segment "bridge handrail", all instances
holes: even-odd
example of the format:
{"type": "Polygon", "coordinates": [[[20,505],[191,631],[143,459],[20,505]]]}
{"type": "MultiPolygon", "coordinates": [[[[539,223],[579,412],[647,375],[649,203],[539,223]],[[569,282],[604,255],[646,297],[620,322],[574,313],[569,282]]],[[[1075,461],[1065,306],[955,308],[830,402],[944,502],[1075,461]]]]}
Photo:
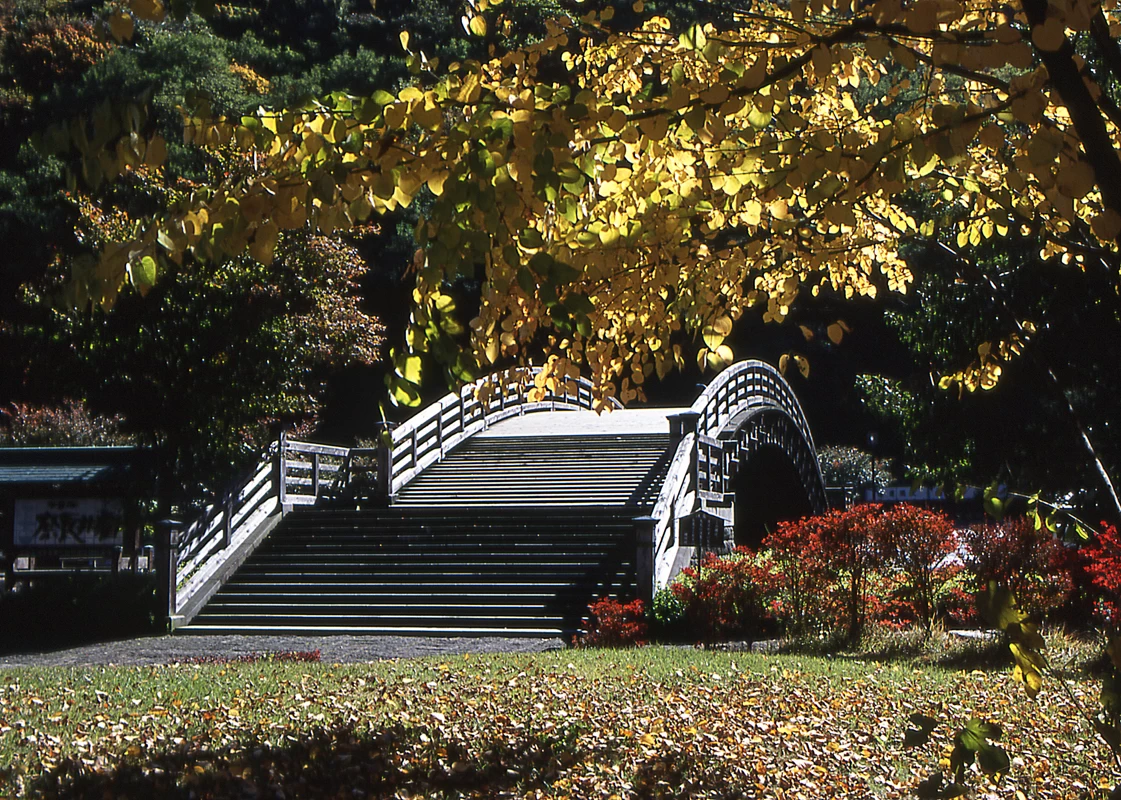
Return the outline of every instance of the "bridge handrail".
{"type": "MultiPolygon", "coordinates": [[[[390,495],[395,494],[423,469],[442,459],[447,452],[465,439],[497,422],[510,417],[538,411],[550,411],[563,406],[592,410],[594,406],[591,382],[581,377],[558,382],[556,391],[547,389],[543,400],[530,402],[524,388],[540,373],[541,367],[513,369],[472,382],[449,394],[392,430],[386,482],[390,495]],[[486,382],[493,384],[497,379],[498,385],[485,402],[476,397],[477,390],[486,382]]],[[[622,404],[614,397],[610,401],[614,408],[622,408],[622,404]]]]}
{"type": "Polygon", "coordinates": [[[658,571],[664,560],[664,555],[670,548],[675,522],[679,516],[677,505],[683,500],[688,491],[693,475],[692,469],[694,448],[696,444],[696,434],[689,433],[682,437],[669,464],[662,487],[650,516],[655,520],[653,532],[655,575],[657,585],[663,584],[658,571]]]}
{"type": "Polygon", "coordinates": [[[264,525],[279,518],[279,490],[275,460],[278,449],[275,443],[266,452],[256,466],[219,498],[201,509],[195,519],[182,530],[176,547],[174,587],[176,609],[179,613],[200,607],[206,598],[200,599],[199,595],[232,555],[240,551],[245,543],[264,525]]]}
{"type": "Polygon", "coordinates": [[[807,442],[813,445],[812,434],[799,402],[780,372],[769,364],[756,360],[747,360],[733,365],[717,375],[692,405],[689,411],[700,415],[695,429],[698,434],[713,437],[717,436],[726,423],[746,405],[773,403],[787,413],[794,421],[807,442]]]}

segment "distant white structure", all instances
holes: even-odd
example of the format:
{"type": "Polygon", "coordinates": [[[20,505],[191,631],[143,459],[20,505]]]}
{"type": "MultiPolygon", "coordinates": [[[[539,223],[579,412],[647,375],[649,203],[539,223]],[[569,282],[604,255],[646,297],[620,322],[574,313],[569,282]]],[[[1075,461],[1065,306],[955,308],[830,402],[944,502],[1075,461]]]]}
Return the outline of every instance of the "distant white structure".
{"type": "MultiPolygon", "coordinates": [[[[869,488],[863,489],[863,501],[868,502],[894,503],[915,502],[946,502],[947,498],[940,487],[921,487],[914,489],[910,484],[869,488]]],[[[968,500],[976,499],[982,495],[982,490],[975,487],[967,487],[962,498],[968,500]]]]}

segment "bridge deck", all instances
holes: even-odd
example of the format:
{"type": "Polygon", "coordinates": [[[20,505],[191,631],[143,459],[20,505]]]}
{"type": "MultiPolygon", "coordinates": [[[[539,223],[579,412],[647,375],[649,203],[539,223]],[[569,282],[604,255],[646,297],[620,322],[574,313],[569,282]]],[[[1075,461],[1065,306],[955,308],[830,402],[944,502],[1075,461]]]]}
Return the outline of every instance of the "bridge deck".
{"type": "Polygon", "coordinates": [[[403,489],[393,505],[542,506],[627,506],[645,510],[653,505],[668,462],[669,426],[666,416],[680,409],[618,410],[601,415],[581,410],[528,415],[504,420],[461,445],[403,489]]]}
{"type": "Polygon", "coordinates": [[[475,439],[533,436],[576,436],[597,437],[601,436],[668,435],[669,427],[668,416],[688,410],[683,408],[644,408],[638,409],[617,410],[601,414],[586,410],[567,409],[545,414],[531,414],[505,420],[476,435],[475,439]]]}

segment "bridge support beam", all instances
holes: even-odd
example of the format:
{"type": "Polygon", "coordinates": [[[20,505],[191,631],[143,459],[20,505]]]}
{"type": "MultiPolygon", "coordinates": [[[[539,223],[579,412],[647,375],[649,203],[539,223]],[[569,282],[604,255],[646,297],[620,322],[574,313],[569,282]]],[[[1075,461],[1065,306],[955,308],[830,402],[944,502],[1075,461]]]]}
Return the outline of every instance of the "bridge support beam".
{"type": "Polygon", "coordinates": [[[656,517],[648,516],[634,517],[636,592],[638,597],[649,607],[653,597],[655,578],[655,562],[654,558],[655,542],[655,528],[658,521],[656,517]]]}

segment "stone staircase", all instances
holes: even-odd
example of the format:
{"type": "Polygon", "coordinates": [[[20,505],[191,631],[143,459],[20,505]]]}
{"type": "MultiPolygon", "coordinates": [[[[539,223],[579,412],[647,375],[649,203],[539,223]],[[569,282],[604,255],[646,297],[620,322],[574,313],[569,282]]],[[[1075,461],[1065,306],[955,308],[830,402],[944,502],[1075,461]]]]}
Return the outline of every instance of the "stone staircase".
{"type": "Polygon", "coordinates": [[[360,633],[463,636],[568,636],[580,629],[588,604],[599,597],[635,595],[635,518],[648,513],[666,471],[668,434],[632,431],[624,435],[579,435],[566,428],[519,436],[520,427],[511,426],[512,435],[474,436],[408,484],[387,508],[363,510],[319,508],[291,511],[183,631],[187,633],[360,633]]]}

